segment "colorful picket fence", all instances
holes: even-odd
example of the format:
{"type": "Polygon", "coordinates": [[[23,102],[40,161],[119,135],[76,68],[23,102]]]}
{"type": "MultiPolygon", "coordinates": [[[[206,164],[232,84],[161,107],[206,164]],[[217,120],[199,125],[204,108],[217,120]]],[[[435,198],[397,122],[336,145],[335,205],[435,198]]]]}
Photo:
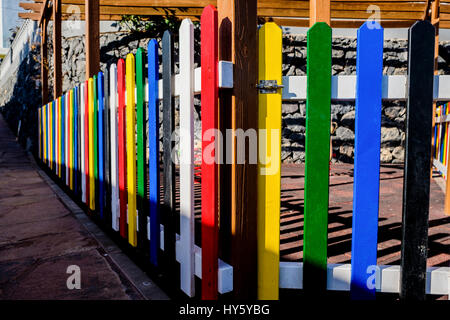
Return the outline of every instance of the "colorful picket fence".
{"type": "MultiPolygon", "coordinates": [[[[383,76],[383,28],[365,23],[358,31],[357,76],[331,76],[331,29],[326,23],[317,23],[308,31],[307,77],[282,77],[282,31],[275,23],[266,23],[259,31],[259,102],[259,146],[264,159],[258,162],[258,232],[258,299],[278,299],[280,288],[301,289],[312,293],[327,290],[350,290],[354,299],[373,299],[376,291],[399,292],[404,296],[418,296],[422,293],[448,294],[448,268],[426,268],[426,250],[422,250],[427,240],[430,169],[426,164],[431,156],[432,101],[446,99],[450,88],[450,77],[433,78],[434,48],[434,26],[424,21],[413,25],[409,32],[409,59],[408,76],[383,76]],[[407,99],[407,130],[401,273],[400,266],[377,266],[377,245],[380,151],[381,105],[383,99],[407,99]],[[332,100],[356,100],[352,259],[350,265],[327,265],[327,231],[330,134],[330,108],[332,100]],[[303,262],[280,262],[281,106],[283,100],[307,100],[303,262]]],[[[209,156],[216,159],[218,142],[211,130],[218,128],[218,89],[233,87],[233,63],[218,60],[217,11],[209,5],[201,17],[201,68],[194,69],[194,27],[189,19],[183,20],[179,32],[179,74],[174,74],[174,50],[172,34],[167,31],[162,38],[162,79],[159,79],[158,41],[149,41],[146,54],[142,48],[118,62],[61,97],[39,109],[39,158],[88,208],[89,214],[96,216],[134,247],[146,250],[151,264],[170,274],[174,284],[191,297],[195,296],[195,276],[202,279],[202,297],[210,300],[233,290],[233,266],[219,259],[218,206],[218,163],[204,160],[209,156]],[[194,196],[194,94],[201,93],[202,122],[201,207],[201,247],[195,245],[194,196]],[[175,121],[174,96],[180,98],[180,164],[179,213],[176,207],[176,168],[173,158],[175,121]],[[159,149],[160,139],[159,100],[163,103],[163,153],[161,162],[159,149]],[[149,67],[144,75],[145,58],[149,67]],[[161,164],[164,178],[160,182],[161,164]]]]}
{"type": "Polygon", "coordinates": [[[449,131],[448,122],[447,116],[449,115],[449,109],[448,102],[439,106],[437,106],[435,115],[436,119],[436,124],[434,130],[434,139],[435,143],[433,153],[433,164],[446,179],[447,174],[448,160],[448,152],[449,142],[448,135],[449,131]]]}

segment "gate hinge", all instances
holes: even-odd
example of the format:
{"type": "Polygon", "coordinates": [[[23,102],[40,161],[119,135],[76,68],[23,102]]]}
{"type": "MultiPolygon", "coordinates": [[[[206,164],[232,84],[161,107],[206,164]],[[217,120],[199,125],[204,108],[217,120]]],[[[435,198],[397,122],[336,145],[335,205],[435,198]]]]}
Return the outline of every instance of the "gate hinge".
{"type": "Polygon", "coordinates": [[[256,85],[256,88],[260,90],[258,91],[263,94],[273,93],[277,93],[277,89],[285,87],[282,85],[278,85],[277,80],[260,80],[259,84],[256,85]]]}

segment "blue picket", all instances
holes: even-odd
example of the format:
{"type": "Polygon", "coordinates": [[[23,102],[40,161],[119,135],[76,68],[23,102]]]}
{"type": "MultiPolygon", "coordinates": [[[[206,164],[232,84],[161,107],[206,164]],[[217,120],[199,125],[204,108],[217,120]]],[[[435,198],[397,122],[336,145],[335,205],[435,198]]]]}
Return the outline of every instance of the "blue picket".
{"type": "Polygon", "coordinates": [[[97,80],[98,96],[98,163],[99,195],[98,197],[99,201],[99,206],[100,216],[103,220],[104,206],[104,145],[104,76],[102,72],[99,72],[97,80]]]}
{"type": "Polygon", "coordinates": [[[61,177],[62,181],[65,181],[66,171],[65,150],[65,102],[66,96],[62,94],[61,101],[61,116],[60,118],[62,131],[61,129],[61,177]]]}
{"type": "Polygon", "coordinates": [[[383,55],[383,30],[380,25],[366,22],[358,29],[357,38],[357,69],[355,129],[354,189],[353,194],[352,246],[351,265],[351,295],[353,299],[373,299],[375,295],[375,277],[377,257],[377,241],[379,194],[380,141],[381,119],[382,89],[383,55]]]}
{"type": "Polygon", "coordinates": [[[159,69],[158,58],[158,42],[153,38],[148,45],[148,104],[149,132],[148,136],[149,158],[149,202],[150,230],[150,261],[152,265],[158,266],[158,253],[160,246],[160,192],[159,194],[160,186],[159,149],[159,115],[158,92],[159,69]]]}

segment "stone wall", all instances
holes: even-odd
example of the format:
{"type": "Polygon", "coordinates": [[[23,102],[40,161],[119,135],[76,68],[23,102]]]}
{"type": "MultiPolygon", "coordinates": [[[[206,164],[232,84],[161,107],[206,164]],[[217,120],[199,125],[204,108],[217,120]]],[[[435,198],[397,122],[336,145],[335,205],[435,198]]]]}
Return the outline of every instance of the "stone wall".
{"type": "MultiPolygon", "coordinates": [[[[16,93],[12,97],[0,99],[3,113],[17,125],[17,119],[25,117],[31,119],[29,114],[34,113],[40,100],[40,89],[35,80],[39,73],[38,57],[34,51],[26,60],[26,67],[18,71],[18,75],[12,75],[10,81],[16,93]]],[[[405,102],[397,101],[383,102],[381,140],[382,144],[381,161],[385,163],[402,163],[404,158],[405,129],[404,124],[406,115],[405,102]]],[[[305,125],[306,107],[304,102],[284,102],[282,109],[283,120],[282,145],[282,161],[286,163],[299,163],[305,160],[305,125]]],[[[355,115],[354,102],[332,101],[332,117],[336,130],[332,136],[333,150],[333,162],[352,162],[354,154],[354,121],[355,115]]],[[[145,35],[116,32],[101,35],[101,68],[104,72],[112,63],[116,63],[118,58],[125,58],[128,53],[135,53],[138,47],[146,48],[149,40],[145,35]]],[[[85,81],[85,57],[83,36],[63,39],[63,92],[85,81]]],[[[283,41],[283,76],[306,75],[306,35],[285,35],[283,41]]],[[[333,38],[332,49],[332,75],[348,75],[356,73],[356,38],[333,38]]],[[[390,75],[401,75],[407,73],[407,40],[386,40],[384,44],[384,73],[390,75]]],[[[195,96],[195,135],[196,145],[200,146],[201,133],[200,114],[200,98],[195,96]]],[[[449,66],[440,58],[439,69],[440,74],[450,74],[449,66]]],[[[52,56],[49,55],[49,87],[52,88],[53,78],[52,56]]],[[[34,132],[33,124],[28,120],[29,133],[34,132]]],[[[176,98],[176,118],[178,123],[178,102],[176,98]]],[[[450,47],[450,43],[441,43],[444,48],[450,47]]],[[[198,67],[200,58],[197,54],[195,60],[198,67]]],[[[196,52],[200,52],[198,41],[196,41],[196,52]]],[[[50,41],[48,52],[52,53],[50,41]]],[[[198,40],[199,29],[195,29],[198,40]]],[[[162,110],[160,110],[160,119],[162,122],[162,110]]],[[[179,65],[175,62],[175,72],[179,65]]],[[[7,91],[12,88],[0,88],[7,91]]],[[[32,138],[31,145],[36,145],[32,138]]],[[[177,50],[177,41],[174,46],[177,50]]],[[[178,61],[177,54],[174,60],[178,61]]]]}

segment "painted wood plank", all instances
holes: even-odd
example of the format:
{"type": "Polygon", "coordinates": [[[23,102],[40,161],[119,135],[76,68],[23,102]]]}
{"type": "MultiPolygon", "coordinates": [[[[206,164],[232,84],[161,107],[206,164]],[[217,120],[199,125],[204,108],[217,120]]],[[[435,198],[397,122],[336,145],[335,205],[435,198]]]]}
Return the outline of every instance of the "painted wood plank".
{"type": "Polygon", "coordinates": [[[70,182],[70,187],[73,192],[74,190],[74,174],[75,144],[75,137],[74,124],[75,120],[74,115],[74,111],[75,107],[74,102],[74,89],[70,89],[70,130],[71,142],[70,140],[71,148],[71,161],[70,182]]]}
{"type": "Polygon", "coordinates": [[[125,95],[126,91],[125,74],[125,62],[123,59],[119,59],[117,67],[118,102],[118,147],[119,183],[120,215],[119,227],[121,236],[126,239],[128,231],[127,226],[127,185],[126,146],[126,114],[125,95]]]}
{"type": "Polygon", "coordinates": [[[113,63],[110,67],[109,77],[110,83],[109,91],[110,107],[110,145],[111,157],[110,155],[111,164],[110,168],[111,172],[111,211],[112,229],[119,232],[119,217],[120,213],[119,196],[119,168],[118,164],[119,160],[118,143],[118,102],[117,79],[117,65],[113,63]]]}
{"type": "Polygon", "coordinates": [[[53,103],[54,103],[54,118],[55,138],[55,142],[54,140],[55,146],[55,166],[54,170],[56,175],[58,175],[58,164],[59,156],[58,158],[59,144],[58,136],[59,130],[59,124],[58,119],[59,121],[58,106],[58,99],[55,99],[53,103]]]}
{"type": "Polygon", "coordinates": [[[38,145],[39,158],[41,161],[43,157],[42,156],[42,108],[38,108],[38,145]]]}
{"type": "Polygon", "coordinates": [[[406,142],[403,207],[401,273],[401,286],[400,295],[402,299],[415,300],[425,300],[425,281],[427,250],[429,201],[430,191],[431,139],[433,108],[434,41],[435,29],[429,21],[417,21],[409,30],[408,67],[408,88],[409,96],[407,101],[406,132],[406,142]]]}
{"type": "Polygon", "coordinates": [[[110,160],[111,156],[110,139],[110,109],[109,88],[110,84],[109,77],[109,70],[103,73],[104,79],[103,83],[104,87],[104,110],[103,119],[104,123],[103,132],[104,158],[104,218],[105,224],[111,226],[112,223],[111,218],[111,170],[110,166],[111,162],[110,160]]]}
{"type": "Polygon", "coordinates": [[[55,138],[55,173],[58,177],[59,171],[59,116],[58,99],[54,99],[54,108],[55,112],[54,116],[55,138]]]}
{"type": "Polygon", "coordinates": [[[93,211],[96,207],[95,206],[95,183],[94,168],[95,164],[94,159],[94,150],[95,146],[94,141],[94,84],[94,78],[89,78],[88,87],[89,100],[88,111],[89,109],[88,116],[88,127],[89,131],[88,133],[89,141],[88,145],[89,149],[89,195],[89,209],[93,211]]]}
{"type": "Polygon", "coordinates": [[[74,91],[72,88],[69,92],[70,99],[69,102],[69,106],[70,114],[69,123],[70,145],[70,172],[69,170],[70,179],[69,186],[72,191],[74,191],[74,91]]]}
{"type": "Polygon", "coordinates": [[[65,110],[64,127],[65,133],[65,182],[67,186],[69,186],[70,180],[69,169],[70,171],[70,155],[69,151],[70,151],[69,147],[70,147],[69,123],[70,111],[69,106],[70,96],[68,91],[65,95],[65,102],[64,106],[65,110]]]}
{"type": "Polygon", "coordinates": [[[53,115],[53,102],[50,102],[49,105],[49,144],[50,148],[49,157],[49,167],[52,171],[53,167],[54,151],[53,145],[54,135],[53,115]]]}
{"type": "Polygon", "coordinates": [[[191,297],[195,296],[194,265],[194,237],[195,239],[194,227],[195,223],[194,218],[194,96],[193,92],[194,80],[194,27],[191,19],[184,19],[181,24],[179,46],[180,44],[180,76],[184,85],[180,95],[180,203],[180,243],[181,247],[180,258],[180,281],[181,290],[191,297]]]}
{"type": "Polygon", "coordinates": [[[61,114],[60,120],[61,136],[61,179],[64,183],[65,180],[66,174],[66,149],[65,145],[66,145],[65,141],[66,137],[65,130],[65,118],[66,114],[65,109],[65,97],[64,94],[61,98],[61,107],[60,105],[61,114]]]}
{"type": "MultiPolygon", "coordinates": [[[[258,119],[260,153],[262,157],[258,165],[258,208],[257,227],[258,249],[258,299],[267,300],[276,300],[279,296],[279,274],[280,210],[281,180],[281,119],[282,93],[280,89],[273,93],[259,93],[259,114],[258,119]]],[[[266,23],[259,31],[259,69],[258,76],[259,80],[276,80],[280,85],[282,77],[282,29],[274,23],[266,23]]]]}
{"type": "Polygon", "coordinates": [[[80,170],[79,165],[79,87],[75,87],[74,90],[74,191],[76,196],[80,195],[79,194],[79,174],[80,170]]]}
{"type": "Polygon", "coordinates": [[[47,105],[43,106],[43,121],[44,139],[44,163],[47,164],[48,164],[48,122],[48,118],[47,105]]]}
{"type": "Polygon", "coordinates": [[[69,170],[68,173],[69,181],[68,186],[72,191],[73,189],[73,94],[72,90],[69,90],[68,93],[68,166],[69,170]]]}
{"type": "Polygon", "coordinates": [[[163,151],[164,179],[164,201],[162,209],[163,213],[163,223],[166,231],[164,235],[165,246],[164,261],[164,268],[170,277],[170,281],[173,286],[178,285],[175,275],[179,275],[175,263],[175,234],[177,221],[176,220],[175,171],[175,164],[172,158],[172,149],[173,151],[176,143],[172,140],[172,136],[175,129],[175,111],[174,107],[172,78],[173,72],[173,38],[171,32],[167,31],[163,34],[162,45],[162,59],[163,69],[162,73],[163,79],[163,151]]]}
{"type": "Polygon", "coordinates": [[[381,123],[383,56],[383,28],[378,25],[374,26],[366,22],[358,29],[357,42],[357,87],[355,109],[355,148],[354,171],[353,199],[351,269],[351,294],[353,299],[375,299],[375,288],[369,286],[371,273],[367,271],[377,263],[377,240],[379,196],[380,145],[381,123]]]}
{"type": "Polygon", "coordinates": [[[85,196],[85,203],[88,207],[90,203],[90,146],[89,148],[90,140],[89,136],[90,131],[89,127],[90,107],[89,82],[87,79],[84,84],[84,112],[85,110],[84,117],[84,143],[85,141],[84,147],[85,169],[85,179],[86,183],[85,196]]]}
{"type": "Polygon", "coordinates": [[[54,110],[53,101],[49,103],[49,129],[50,135],[49,133],[50,141],[50,166],[51,171],[53,171],[54,163],[54,110]]]}
{"type": "Polygon", "coordinates": [[[101,219],[104,219],[104,196],[105,198],[104,189],[104,132],[104,77],[103,72],[99,72],[97,79],[98,105],[98,162],[98,207],[101,219]]]}
{"type": "Polygon", "coordinates": [[[59,162],[59,166],[58,171],[59,169],[58,175],[61,180],[63,177],[63,154],[64,156],[63,148],[64,144],[63,143],[63,136],[64,131],[62,117],[63,119],[63,110],[62,105],[63,101],[61,96],[58,99],[58,128],[59,133],[58,137],[59,141],[59,151],[58,149],[59,155],[58,154],[59,162]]]}
{"type": "Polygon", "coordinates": [[[127,94],[126,117],[126,135],[127,157],[127,188],[128,210],[128,241],[133,247],[137,247],[137,222],[136,199],[137,194],[136,185],[136,121],[135,96],[135,58],[133,54],[128,54],[126,60],[126,84],[127,94]]]}
{"type": "Polygon", "coordinates": [[[148,143],[149,153],[149,205],[150,227],[150,263],[154,266],[158,266],[158,253],[160,246],[160,238],[159,234],[160,228],[160,165],[159,160],[160,156],[159,147],[160,149],[159,132],[159,110],[158,95],[159,65],[158,44],[155,39],[150,39],[147,50],[148,54],[148,123],[149,131],[148,135],[149,139],[148,143]]]}
{"type": "Polygon", "coordinates": [[[93,119],[92,117],[93,125],[93,163],[93,173],[95,186],[94,199],[95,205],[95,209],[98,210],[99,208],[99,163],[98,158],[99,154],[98,131],[98,76],[95,74],[93,77],[93,119]]]}
{"type": "Polygon", "coordinates": [[[331,29],[326,23],[318,22],[309,29],[307,35],[307,90],[306,113],[305,171],[304,212],[303,260],[304,264],[304,289],[310,292],[322,292],[326,290],[327,243],[329,181],[330,131],[331,105],[331,29]]]}
{"type": "Polygon", "coordinates": [[[85,131],[85,105],[86,107],[85,100],[85,94],[86,88],[85,83],[82,83],[80,87],[80,151],[80,168],[81,178],[80,176],[81,182],[81,200],[84,204],[86,201],[86,170],[85,151],[86,143],[85,138],[86,140],[85,131]]]}
{"type": "Polygon", "coordinates": [[[202,86],[201,107],[202,119],[202,163],[201,167],[202,173],[201,196],[202,194],[202,213],[201,217],[202,229],[202,299],[207,300],[213,300],[217,299],[218,245],[218,164],[216,160],[216,152],[218,155],[218,141],[214,131],[218,130],[218,17],[217,11],[212,5],[208,5],[203,11],[201,18],[201,56],[202,74],[201,78],[202,86]]]}
{"type": "Polygon", "coordinates": [[[147,201],[146,197],[147,193],[146,164],[146,143],[145,120],[144,97],[145,96],[144,79],[145,54],[143,48],[138,48],[136,54],[136,97],[137,139],[137,203],[138,221],[137,225],[138,235],[138,243],[139,247],[147,251],[147,221],[148,217],[147,212],[147,201]]]}

